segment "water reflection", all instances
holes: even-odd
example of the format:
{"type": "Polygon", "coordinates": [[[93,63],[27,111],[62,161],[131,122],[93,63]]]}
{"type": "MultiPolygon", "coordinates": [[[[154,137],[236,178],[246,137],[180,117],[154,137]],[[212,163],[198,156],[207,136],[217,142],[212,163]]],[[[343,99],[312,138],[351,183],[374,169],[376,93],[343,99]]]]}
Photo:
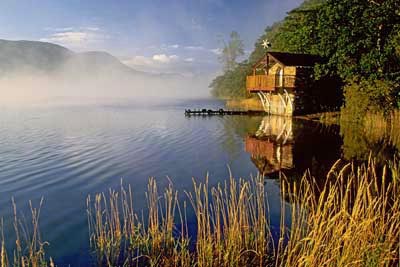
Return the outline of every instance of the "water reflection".
{"type": "Polygon", "coordinates": [[[330,168],[341,155],[342,140],[339,134],[339,128],[335,126],[326,127],[318,123],[307,121],[296,120],[290,117],[276,116],[266,116],[260,121],[258,130],[254,132],[248,132],[245,138],[245,151],[250,154],[251,159],[259,171],[259,173],[267,178],[275,179],[279,177],[282,172],[290,179],[297,179],[303,175],[306,170],[310,171],[311,175],[317,178],[321,177],[325,177],[330,168]]]}
{"type": "Polygon", "coordinates": [[[294,169],[293,158],[293,138],[292,119],[287,117],[267,116],[262,119],[258,130],[257,130],[254,135],[250,134],[245,137],[245,148],[246,152],[250,153],[252,161],[258,169],[260,174],[264,176],[274,176],[283,170],[288,171],[294,169]]]}
{"type": "MultiPolygon", "coordinates": [[[[28,200],[36,204],[43,195],[46,201],[41,214],[42,238],[50,242],[49,254],[57,259],[57,266],[86,266],[89,260],[85,206],[87,195],[118,187],[122,177],[126,184],[132,185],[135,209],[140,213],[146,206],[145,190],[149,176],[157,177],[160,191],[172,180],[176,189],[181,192],[193,190],[192,177],[202,183],[208,172],[210,187],[225,181],[229,174],[227,165],[234,176],[246,178],[259,172],[267,178],[278,178],[282,172],[290,179],[296,180],[308,169],[322,183],[327,172],[338,158],[367,158],[371,147],[376,155],[393,156],[392,150],[398,151],[400,143],[399,127],[386,126],[386,131],[348,125],[326,127],[319,123],[276,116],[267,117],[253,116],[224,116],[188,118],[182,114],[183,108],[205,106],[214,109],[220,106],[219,102],[201,102],[184,101],[179,103],[156,104],[145,107],[141,104],[50,108],[17,110],[1,110],[0,119],[0,148],[0,217],[4,217],[4,233],[8,235],[13,232],[13,215],[10,200],[14,196],[21,214],[29,214],[28,200]]],[[[280,184],[277,180],[265,179],[272,228],[279,229],[281,214],[280,184]]],[[[196,219],[188,207],[188,226],[196,227],[196,219]]],[[[188,201],[182,192],[180,201],[188,201]]],[[[14,244],[13,239],[9,237],[10,246],[14,244]]]]}
{"type": "Polygon", "coordinates": [[[352,123],[344,119],[341,121],[340,133],[344,142],[342,150],[343,150],[343,157],[348,160],[363,161],[369,160],[368,159],[371,154],[380,166],[381,165],[388,161],[392,161],[394,157],[399,156],[400,144],[400,128],[392,127],[388,127],[385,122],[380,125],[372,125],[352,123]]]}
{"type": "Polygon", "coordinates": [[[397,140],[394,130],[386,131],[362,125],[344,123],[340,125],[333,125],[327,126],[316,122],[280,116],[266,116],[258,120],[256,130],[250,130],[243,136],[245,144],[245,150],[250,156],[251,160],[257,168],[260,174],[271,179],[278,179],[283,172],[289,179],[297,180],[307,171],[322,184],[332,165],[340,158],[345,162],[363,162],[371,155],[376,159],[378,166],[400,155],[399,148],[393,140],[397,140]]]}

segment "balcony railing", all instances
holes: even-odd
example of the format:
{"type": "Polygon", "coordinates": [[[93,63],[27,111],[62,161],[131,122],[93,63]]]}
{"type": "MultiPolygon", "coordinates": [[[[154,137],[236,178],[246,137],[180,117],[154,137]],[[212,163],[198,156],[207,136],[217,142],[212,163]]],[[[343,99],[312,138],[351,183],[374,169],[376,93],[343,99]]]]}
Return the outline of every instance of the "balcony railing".
{"type": "Polygon", "coordinates": [[[246,82],[246,86],[248,91],[273,91],[277,89],[278,88],[294,88],[296,85],[296,76],[292,75],[285,75],[281,76],[273,75],[250,75],[252,76],[247,76],[246,82]]]}

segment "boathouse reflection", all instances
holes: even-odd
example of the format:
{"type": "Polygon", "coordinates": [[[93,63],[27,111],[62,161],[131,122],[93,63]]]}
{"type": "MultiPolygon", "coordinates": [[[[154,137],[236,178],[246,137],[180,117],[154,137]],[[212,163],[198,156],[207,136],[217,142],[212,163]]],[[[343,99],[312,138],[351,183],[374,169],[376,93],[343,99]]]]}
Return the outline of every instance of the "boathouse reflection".
{"type": "Polygon", "coordinates": [[[289,179],[296,179],[302,176],[307,169],[314,177],[323,179],[336,160],[340,158],[341,152],[342,141],[340,137],[338,127],[324,127],[320,124],[309,121],[301,121],[285,116],[266,116],[261,121],[258,130],[253,133],[248,133],[245,137],[245,149],[250,155],[252,161],[258,169],[259,173],[267,178],[278,179],[283,172],[289,179]]]}
{"type": "Polygon", "coordinates": [[[293,159],[293,140],[292,119],[288,117],[274,116],[265,116],[261,122],[259,128],[255,134],[250,134],[245,137],[245,150],[251,154],[251,159],[258,169],[260,174],[264,176],[275,176],[282,170],[288,171],[294,168],[293,159]]]}

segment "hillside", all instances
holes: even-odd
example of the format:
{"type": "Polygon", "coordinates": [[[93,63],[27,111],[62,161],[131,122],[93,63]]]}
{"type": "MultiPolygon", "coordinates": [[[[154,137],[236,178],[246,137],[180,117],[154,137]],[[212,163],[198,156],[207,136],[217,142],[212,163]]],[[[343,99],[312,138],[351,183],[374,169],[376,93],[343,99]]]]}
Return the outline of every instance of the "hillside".
{"type": "Polygon", "coordinates": [[[219,98],[246,98],[246,75],[251,73],[253,64],[262,58],[267,51],[262,47],[262,41],[267,39],[271,45],[268,51],[312,54],[324,57],[325,61],[314,68],[313,78],[315,82],[323,79],[335,81],[343,94],[344,104],[338,102],[348,114],[359,114],[361,119],[366,111],[388,111],[395,108],[400,108],[400,6],[399,0],[375,1],[360,1],[344,0],[339,3],[335,0],[305,0],[299,7],[289,12],[283,20],[267,27],[264,32],[255,43],[254,49],[248,58],[214,79],[210,85],[212,94],[219,98]]]}
{"type": "Polygon", "coordinates": [[[0,40],[0,105],[21,105],[21,103],[47,103],[49,99],[72,99],[71,103],[83,102],[90,98],[97,101],[111,99],[120,99],[166,97],[170,98],[175,97],[181,98],[199,96],[204,97],[207,93],[207,83],[202,76],[185,77],[179,74],[162,73],[158,74],[138,71],[131,68],[109,53],[96,51],[77,53],[66,48],[52,43],[29,41],[14,41],[0,40]]]}
{"type": "Polygon", "coordinates": [[[0,75],[5,75],[17,72],[19,73],[24,72],[36,73],[53,74],[58,72],[73,71],[77,73],[81,72],[97,74],[106,72],[110,75],[110,72],[116,74],[133,75],[146,74],[135,70],[123,64],[115,57],[108,53],[104,52],[95,51],[80,53],[76,53],[62,46],[50,43],[33,41],[16,41],[0,40],[0,75]]]}
{"type": "Polygon", "coordinates": [[[5,74],[17,71],[25,70],[29,69],[44,72],[54,71],[59,69],[66,61],[73,57],[75,53],[62,46],[49,43],[30,41],[16,41],[0,40],[0,74],[5,74]]]}
{"type": "Polygon", "coordinates": [[[91,52],[76,53],[65,62],[65,68],[69,68],[73,70],[77,70],[87,72],[90,70],[93,74],[98,73],[116,74],[125,75],[149,75],[149,74],[135,70],[122,63],[115,57],[110,54],[105,52],[95,51],[89,51],[91,52]]]}

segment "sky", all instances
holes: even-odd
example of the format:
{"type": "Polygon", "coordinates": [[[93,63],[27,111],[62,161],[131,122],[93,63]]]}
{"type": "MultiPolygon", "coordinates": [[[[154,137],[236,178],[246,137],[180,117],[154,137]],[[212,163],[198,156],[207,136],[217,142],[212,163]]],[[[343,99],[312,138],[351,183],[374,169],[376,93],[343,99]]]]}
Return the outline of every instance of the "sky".
{"type": "Polygon", "coordinates": [[[106,51],[116,56],[124,63],[138,70],[159,73],[180,73],[184,75],[197,75],[207,73],[217,72],[221,67],[218,61],[218,56],[221,50],[221,39],[227,39],[232,30],[236,30],[244,41],[246,53],[252,51],[254,43],[263,32],[266,27],[283,18],[287,12],[299,5],[303,0],[151,0],[144,1],[130,0],[0,0],[0,39],[21,40],[33,40],[57,43],[77,52],[96,50],[106,51]]]}

